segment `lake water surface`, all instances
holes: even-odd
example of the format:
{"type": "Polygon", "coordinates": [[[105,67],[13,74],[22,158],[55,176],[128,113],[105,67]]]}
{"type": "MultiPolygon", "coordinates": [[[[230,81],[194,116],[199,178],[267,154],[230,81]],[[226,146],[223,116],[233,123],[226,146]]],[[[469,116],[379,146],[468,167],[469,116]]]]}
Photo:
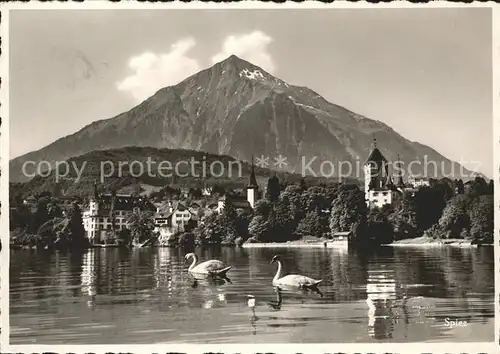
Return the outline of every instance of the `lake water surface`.
{"type": "Polygon", "coordinates": [[[80,254],[27,250],[12,250],[10,254],[10,344],[147,344],[172,342],[179,343],[273,343],[296,342],[311,343],[344,342],[494,341],[494,264],[493,247],[470,249],[438,248],[429,249],[384,247],[367,254],[344,250],[315,248],[243,249],[231,248],[196,250],[201,261],[216,258],[234,267],[228,273],[231,282],[196,282],[187,272],[188,265],[182,261],[186,251],[166,248],[145,248],[133,250],[109,249],[93,249],[80,254]],[[275,253],[281,255],[286,273],[297,273],[324,280],[320,287],[323,297],[316,293],[282,292],[281,308],[267,304],[277,299],[277,294],[271,283],[277,264],[268,264],[275,253]],[[247,295],[255,295],[256,305],[254,314],[247,304],[247,295]],[[466,326],[450,328],[448,320],[462,320],[466,326]]]}

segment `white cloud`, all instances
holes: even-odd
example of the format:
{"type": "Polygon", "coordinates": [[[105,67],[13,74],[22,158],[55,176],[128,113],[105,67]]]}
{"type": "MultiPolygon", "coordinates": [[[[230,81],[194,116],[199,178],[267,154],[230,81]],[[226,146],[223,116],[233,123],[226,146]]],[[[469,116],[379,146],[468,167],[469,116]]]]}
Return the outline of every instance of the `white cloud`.
{"type": "Polygon", "coordinates": [[[260,31],[254,31],[246,34],[228,36],[225,40],[224,39],[222,50],[212,57],[212,63],[216,63],[221,61],[233,54],[254,64],[273,74],[276,68],[275,64],[271,56],[268,52],[268,46],[273,40],[271,37],[260,31]]]}
{"type": "Polygon", "coordinates": [[[161,88],[168,86],[177,84],[184,79],[200,70],[201,68],[197,60],[187,56],[187,52],[196,45],[196,41],[192,38],[186,38],[178,41],[172,45],[169,53],[158,54],[150,52],[146,52],[131,58],[129,62],[129,67],[133,70],[132,74],[121,81],[117,83],[117,88],[122,91],[129,92],[136,100],[141,101],[148,98],[161,88]]]}

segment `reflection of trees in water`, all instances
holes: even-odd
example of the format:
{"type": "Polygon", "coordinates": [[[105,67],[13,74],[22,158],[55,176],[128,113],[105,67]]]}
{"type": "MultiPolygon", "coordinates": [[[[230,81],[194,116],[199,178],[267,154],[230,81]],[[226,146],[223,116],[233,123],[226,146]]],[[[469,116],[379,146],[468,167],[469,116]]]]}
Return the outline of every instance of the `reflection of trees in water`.
{"type": "Polygon", "coordinates": [[[334,290],[335,300],[340,301],[356,301],[364,298],[364,291],[363,286],[365,283],[367,268],[367,263],[364,261],[363,254],[352,250],[347,251],[340,249],[338,250],[334,249],[329,253],[330,263],[330,274],[334,290]]]}

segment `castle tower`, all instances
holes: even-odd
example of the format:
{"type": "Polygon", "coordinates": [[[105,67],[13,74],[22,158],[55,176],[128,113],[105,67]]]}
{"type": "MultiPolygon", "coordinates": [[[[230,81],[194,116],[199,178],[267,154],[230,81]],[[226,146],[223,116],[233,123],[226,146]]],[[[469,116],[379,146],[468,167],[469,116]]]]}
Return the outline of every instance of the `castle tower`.
{"type": "Polygon", "coordinates": [[[249,178],[249,182],[247,188],[247,200],[252,208],[253,210],[259,197],[259,188],[257,183],[254,168],[253,154],[252,156],[251,167],[251,172],[249,178]]]}
{"type": "Polygon", "coordinates": [[[370,195],[370,191],[377,189],[382,189],[393,183],[389,175],[388,162],[377,147],[377,142],[374,136],[373,141],[372,150],[364,165],[365,183],[365,199],[369,205],[370,195]]]}

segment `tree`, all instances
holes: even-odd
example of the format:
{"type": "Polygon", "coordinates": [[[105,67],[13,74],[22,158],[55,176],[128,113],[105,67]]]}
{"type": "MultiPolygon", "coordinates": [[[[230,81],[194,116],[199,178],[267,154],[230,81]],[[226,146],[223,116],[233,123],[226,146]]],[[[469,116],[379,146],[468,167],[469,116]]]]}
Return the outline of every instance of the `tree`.
{"type": "Polygon", "coordinates": [[[221,214],[218,219],[219,226],[225,230],[224,236],[222,238],[222,243],[230,245],[233,244],[238,235],[237,232],[237,224],[236,226],[237,218],[237,213],[234,207],[230,201],[226,199],[225,205],[221,214]]]}
{"type": "Polygon", "coordinates": [[[456,186],[455,184],[456,190],[456,194],[464,194],[465,192],[465,188],[464,183],[462,179],[460,179],[456,181],[456,186]]]}
{"type": "Polygon", "coordinates": [[[328,214],[316,211],[309,211],[305,216],[300,222],[297,227],[295,232],[299,237],[312,236],[318,237],[322,237],[326,236],[329,232],[329,225],[328,214]]]}
{"type": "Polygon", "coordinates": [[[82,217],[82,213],[77,203],[73,203],[71,213],[70,211],[68,228],[69,234],[69,243],[71,247],[79,248],[83,247],[87,245],[88,240],[85,235],[85,231],[82,217]]]}
{"type": "Polygon", "coordinates": [[[50,248],[55,247],[56,243],[61,242],[61,245],[66,245],[65,232],[64,232],[67,227],[68,220],[64,218],[54,218],[47,221],[39,227],[36,234],[38,235],[37,239],[40,246],[45,246],[50,248]]]}
{"type": "Polygon", "coordinates": [[[368,219],[367,232],[371,240],[378,244],[385,244],[389,243],[393,241],[393,235],[394,231],[392,226],[388,219],[387,214],[384,210],[378,208],[374,208],[369,211],[368,219]]]}
{"type": "Polygon", "coordinates": [[[224,227],[220,223],[219,215],[215,214],[215,213],[205,217],[203,224],[198,225],[198,226],[194,231],[195,236],[198,244],[203,245],[201,246],[216,244],[220,244],[225,236],[225,231],[224,227]]]}
{"type": "Polygon", "coordinates": [[[367,219],[367,208],[364,194],[357,185],[341,185],[337,191],[335,198],[332,203],[330,219],[330,229],[332,233],[343,231],[353,231],[353,241],[361,241],[363,235],[358,233],[363,229],[367,219]]]}
{"type": "Polygon", "coordinates": [[[63,212],[56,199],[52,198],[51,198],[47,200],[47,207],[48,219],[57,218],[59,218],[63,216],[63,212]]]}
{"type": "Polygon", "coordinates": [[[249,224],[249,233],[251,237],[260,242],[267,242],[268,240],[268,228],[269,230],[267,217],[258,214],[254,216],[249,224]]]}
{"type": "Polygon", "coordinates": [[[419,189],[415,194],[415,200],[417,223],[418,234],[421,234],[438,222],[439,219],[446,204],[445,198],[443,191],[446,187],[442,188],[440,184],[436,187],[424,187],[419,189]]]}
{"type": "Polygon", "coordinates": [[[493,195],[484,195],[473,201],[469,210],[470,224],[470,237],[476,242],[493,243],[494,211],[493,195]]]}
{"type": "Polygon", "coordinates": [[[154,222],[153,213],[150,211],[141,211],[137,210],[132,213],[127,220],[127,222],[131,231],[133,245],[139,245],[147,240],[152,237],[154,228],[154,222]]]}
{"type": "Polygon", "coordinates": [[[294,218],[291,211],[289,201],[287,197],[284,198],[280,197],[277,201],[271,214],[269,225],[271,227],[269,231],[274,242],[284,242],[292,239],[293,235],[296,225],[294,222],[294,218]]]}
{"type": "Polygon", "coordinates": [[[394,235],[395,240],[405,239],[408,238],[412,238],[417,236],[417,225],[416,206],[415,201],[410,192],[405,191],[395,206],[394,211],[387,216],[393,227],[394,235]]]}
{"type": "Polygon", "coordinates": [[[272,203],[276,202],[280,194],[280,184],[279,180],[276,175],[274,175],[268,179],[267,187],[266,192],[266,199],[267,199],[272,203]]]}
{"type": "Polygon", "coordinates": [[[466,192],[471,198],[480,197],[480,196],[490,194],[489,191],[490,189],[484,178],[477,176],[474,180],[470,182],[470,185],[466,192]]]}
{"type": "Polygon", "coordinates": [[[132,234],[130,230],[125,228],[120,230],[117,233],[116,239],[118,244],[122,246],[130,246],[132,243],[132,234]]]}
{"type": "Polygon", "coordinates": [[[469,198],[463,194],[459,194],[449,201],[443,211],[441,218],[439,219],[438,226],[446,238],[460,238],[464,229],[468,230],[470,226],[470,221],[467,213],[467,209],[470,202],[469,198]]]}
{"type": "Polygon", "coordinates": [[[38,201],[38,202],[36,210],[33,217],[33,221],[31,233],[37,233],[39,228],[45,223],[49,220],[49,214],[47,204],[48,206],[48,200],[47,198],[43,198],[38,201]]]}
{"type": "MultiPolygon", "coordinates": [[[[317,212],[329,209],[330,205],[325,197],[325,188],[316,186],[315,187],[311,187],[302,193],[302,207],[305,214],[311,211],[317,211],[317,212]]],[[[332,196],[332,202],[334,197],[332,196]]]]}
{"type": "Polygon", "coordinates": [[[307,184],[304,178],[301,178],[299,187],[301,191],[305,191],[308,187],[307,188],[307,184]]]}
{"type": "Polygon", "coordinates": [[[21,204],[19,206],[14,208],[10,208],[9,215],[9,227],[11,231],[17,228],[20,228],[24,230],[28,230],[32,222],[33,217],[31,213],[25,205],[21,204]]]}
{"type": "Polygon", "coordinates": [[[236,224],[236,234],[244,240],[246,240],[249,236],[249,224],[252,220],[253,214],[252,212],[244,211],[238,211],[237,213],[236,224]]]}

